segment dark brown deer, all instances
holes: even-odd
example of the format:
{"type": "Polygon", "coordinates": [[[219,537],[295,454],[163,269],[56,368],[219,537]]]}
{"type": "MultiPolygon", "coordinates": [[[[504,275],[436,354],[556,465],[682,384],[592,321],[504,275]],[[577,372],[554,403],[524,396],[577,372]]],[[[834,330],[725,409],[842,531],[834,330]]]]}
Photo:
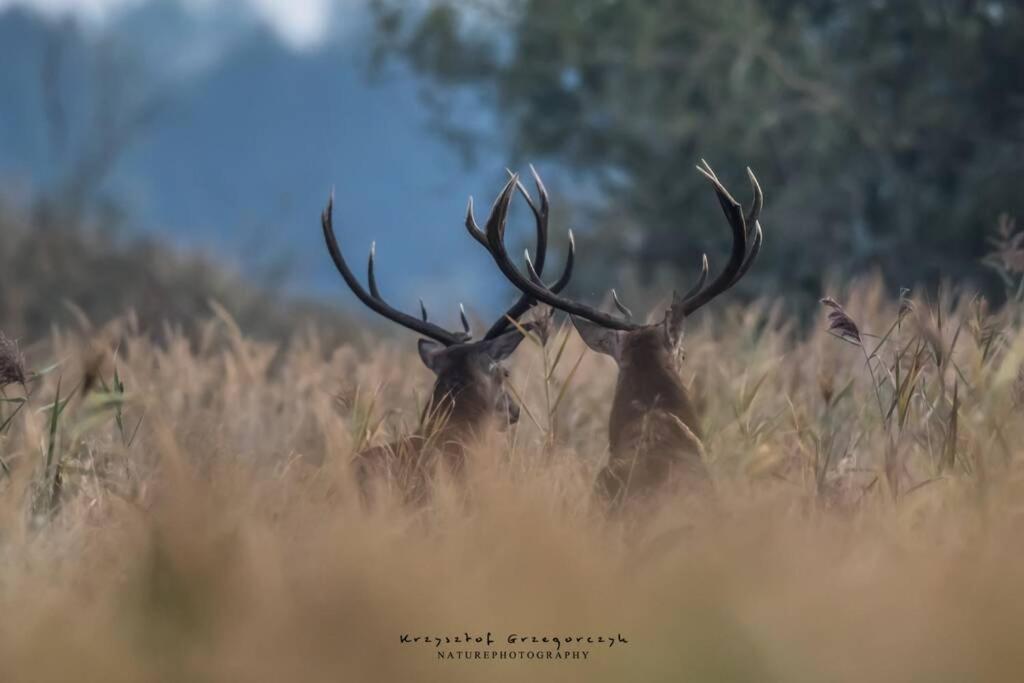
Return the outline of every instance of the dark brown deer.
{"type": "MultiPolygon", "coordinates": [[[[338,244],[333,227],[333,195],[322,214],[322,228],[328,251],[341,276],[356,296],[368,307],[382,316],[423,336],[418,345],[420,359],[437,377],[416,432],[393,443],[368,449],[358,454],[354,462],[356,480],[364,496],[373,478],[394,482],[409,500],[421,500],[426,493],[428,478],[437,465],[443,465],[456,476],[463,471],[466,445],[492,427],[517,422],[520,408],[506,390],[505,383],[508,373],[502,362],[512,354],[522,340],[524,332],[536,331],[543,340],[545,321],[512,325],[537,303],[525,293],[497,319],[479,340],[472,341],[469,323],[460,305],[462,331],[450,331],[429,321],[427,311],[421,299],[419,318],[399,311],[384,301],[379,292],[374,273],[375,248],[371,247],[367,275],[369,291],[365,290],[349,267],[338,244]]],[[[537,270],[542,268],[547,248],[549,205],[548,194],[538,175],[534,173],[540,204],[535,203],[515,175],[511,176],[492,207],[487,226],[507,214],[508,205],[517,188],[535,214],[537,270]]],[[[472,218],[471,198],[465,225],[475,239],[486,246],[487,240],[472,218]]],[[[564,271],[551,291],[560,291],[571,278],[573,262],[571,249],[564,271]]]]}
{"type": "Polygon", "coordinates": [[[571,315],[576,328],[589,348],[614,358],[618,366],[618,376],[609,423],[610,455],[607,465],[600,471],[596,486],[612,507],[652,492],[671,482],[702,490],[709,490],[710,478],[706,468],[700,423],[687,389],[677,372],[685,318],[737,283],[749,269],[760,250],[763,238],[758,218],[763,202],[762,192],[753,173],[747,169],[753,192],[753,204],[745,216],[740,204],[728,192],[705,161],[697,168],[712,184],[732,231],[732,247],[727,266],[708,284],[708,259],[704,254],[699,282],[682,297],[673,291],[672,302],[661,320],[652,324],[637,324],[612,290],[613,299],[622,317],[614,316],[564,297],[542,283],[539,273],[526,253],[528,277],[523,275],[509,257],[504,242],[505,216],[488,222],[486,235],[490,251],[500,269],[523,293],[571,315]]]}

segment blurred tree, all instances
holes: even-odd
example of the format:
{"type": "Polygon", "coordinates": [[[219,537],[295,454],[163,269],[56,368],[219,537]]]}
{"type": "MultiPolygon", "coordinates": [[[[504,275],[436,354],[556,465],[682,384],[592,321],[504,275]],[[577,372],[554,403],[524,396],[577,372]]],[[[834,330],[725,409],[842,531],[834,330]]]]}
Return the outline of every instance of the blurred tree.
{"type": "Polygon", "coordinates": [[[430,80],[429,99],[443,128],[466,129],[464,91],[480,96],[499,116],[518,159],[556,161],[575,171],[600,197],[581,264],[606,279],[609,266],[629,253],[643,280],[659,269],[694,274],[703,250],[721,267],[729,238],[713,196],[692,165],[705,156],[740,200],[750,200],[741,169],[753,167],[766,191],[766,248],[760,264],[741,286],[816,294],[828,269],[855,272],[879,266],[894,285],[985,277],[977,259],[985,252],[985,237],[1002,211],[1022,214],[1024,192],[1024,5],[1017,1],[925,0],[846,2],[839,0],[558,0],[433,1],[414,9],[399,0],[375,0],[380,56],[399,56],[430,80]]]}
{"type": "Polygon", "coordinates": [[[106,229],[114,230],[124,218],[121,202],[105,193],[105,184],[127,152],[150,127],[165,104],[160,85],[148,82],[139,69],[138,54],[123,48],[115,38],[107,36],[96,43],[90,62],[74,61],[65,54],[67,34],[62,31],[54,31],[50,35],[40,62],[40,89],[55,180],[50,189],[36,197],[34,222],[43,230],[58,226],[66,228],[97,218],[106,229]]]}
{"type": "Polygon", "coordinates": [[[160,338],[168,325],[179,327],[196,339],[214,312],[211,300],[227,310],[245,332],[264,339],[286,341],[296,333],[315,326],[326,350],[341,342],[356,342],[365,324],[357,324],[346,314],[325,303],[289,296],[271,288],[260,287],[211,257],[180,251],[153,239],[116,237],[100,223],[94,225],[76,220],[68,224],[53,224],[43,227],[0,200],[0,234],[4,237],[0,254],[0,331],[29,345],[44,340],[53,328],[81,323],[79,314],[98,327],[132,310],[142,332],[160,338]]]}

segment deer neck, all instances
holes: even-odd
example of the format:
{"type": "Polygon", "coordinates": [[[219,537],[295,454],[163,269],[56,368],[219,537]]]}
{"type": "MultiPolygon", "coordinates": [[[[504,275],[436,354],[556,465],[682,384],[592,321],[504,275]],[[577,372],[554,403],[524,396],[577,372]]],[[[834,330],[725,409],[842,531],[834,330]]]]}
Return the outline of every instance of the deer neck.
{"type": "Polygon", "coordinates": [[[430,400],[422,413],[418,434],[440,443],[463,443],[481,434],[489,427],[493,417],[485,402],[468,387],[461,386],[447,387],[438,382],[435,386],[430,400]]]}
{"type": "Polygon", "coordinates": [[[653,411],[663,411],[675,417],[688,427],[692,433],[701,439],[701,431],[697,415],[687,389],[683,383],[669,354],[665,353],[639,354],[626,360],[620,366],[610,422],[610,438],[614,447],[621,434],[653,411]]]}

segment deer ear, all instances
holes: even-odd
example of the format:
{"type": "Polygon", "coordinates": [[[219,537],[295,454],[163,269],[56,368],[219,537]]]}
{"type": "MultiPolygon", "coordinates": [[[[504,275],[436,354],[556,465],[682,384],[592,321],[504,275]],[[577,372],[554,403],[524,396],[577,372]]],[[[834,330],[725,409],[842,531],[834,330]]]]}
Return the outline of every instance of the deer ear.
{"type": "Polygon", "coordinates": [[[571,316],[574,325],[587,346],[596,352],[611,356],[618,362],[620,358],[621,343],[623,331],[609,329],[577,316],[571,316]]]}
{"type": "Polygon", "coordinates": [[[522,333],[518,330],[513,330],[504,333],[493,339],[479,342],[480,347],[482,352],[486,354],[490,359],[496,362],[502,361],[509,357],[516,349],[523,339],[522,333]]]}
{"type": "Polygon", "coordinates": [[[447,348],[442,344],[436,341],[421,338],[418,342],[418,349],[420,357],[424,365],[436,374],[440,374],[444,368],[447,360],[446,354],[447,348]]]}

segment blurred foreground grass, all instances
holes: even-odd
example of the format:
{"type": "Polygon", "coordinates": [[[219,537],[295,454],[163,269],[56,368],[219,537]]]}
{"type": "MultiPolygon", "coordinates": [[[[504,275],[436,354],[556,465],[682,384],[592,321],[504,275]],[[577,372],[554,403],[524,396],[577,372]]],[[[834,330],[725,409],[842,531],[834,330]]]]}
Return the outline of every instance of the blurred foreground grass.
{"type": "Polygon", "coordinates": [[[684,498],[663,499],[651,519],[607,521],[590,498],[591,481],[606,454],[605,424],[615,378],[611,360],[586,352],[574,332],[563,327],[544,351],[525,343],[513,363],[512,380],[530,408],[516,428],[475,452],[465,492],[442,481],[429,508],[409,511],[390,500],[367,512],[357,504],[347,466],[357,448],[411,429],[431,380],[408,340],[364,353],[299,331],[284,345],[246,337],[225,311],[199,324],[194,338],[168,330],[161,339],[139,333],[130,315],[104,335],[60,330],[28,350],[28,399],[17,382],[6,387],[0,410],[0,681],[469,681],[492,680],[921,681],[1018,680],[1024,671],[1019,635],[1024,629],[1024,470],[1022,466],[1024,333],[1013,305],[995,314],[974,298],[897,299],[870,281],[833,294],[859,335],[861,346],[830,336],[826,308],[810,331],[792,329],[770,303],[722,308],[689,323],[683,372],[702,405],[710,463],[719,493],[716,509],[697,509],[684,498]],[[437,661],[435,648],[399,644],[400,634],[458,634],[466,631],[506,634],[621,633],[630,643],[608,649],[591,647],[587,661],[437,661]]]}

